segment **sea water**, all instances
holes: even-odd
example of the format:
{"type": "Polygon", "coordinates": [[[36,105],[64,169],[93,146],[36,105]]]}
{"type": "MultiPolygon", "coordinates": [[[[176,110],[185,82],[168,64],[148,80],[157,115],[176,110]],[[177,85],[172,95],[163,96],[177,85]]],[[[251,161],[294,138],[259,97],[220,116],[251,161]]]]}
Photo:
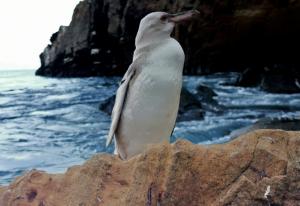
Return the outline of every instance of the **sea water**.
{"type": "MultiPolygon", "coordinates": [[[[52,173],[64,172],[68,167],[82,163],[96,153],[107,152],[112,153],[113,147],[106,148],[105,143],[110,123],[110,116],[98,109],[100,103],[115,94],[120,77],[62,78],[51,78],[34,76],[34,71],[22,70],[24,71],[0,71],[0,184],[4,185],[10,182],[17,176],[34,168],[52,173]]],[[[215,99],[223,108],[222,112],[207,111],[203,120],[180,122],[176,125],[171,141],[175,141],[178,138],[185,138],[197,144],[205,144],[222,143],[228,141],[230,132],[234,130],[251,124],[257,120],[266,117],[294,117],[299,116],[300,94],[288,95],[269,94],[261,91],[257,88],[244,88],[224,85],[234,82],[238,74],[231,74],[220,74],[198,77],[184,77],[184,84],[190,92],[196,93],[196,87],[201,84],[208,86],[218,94],[215,99]]]]}

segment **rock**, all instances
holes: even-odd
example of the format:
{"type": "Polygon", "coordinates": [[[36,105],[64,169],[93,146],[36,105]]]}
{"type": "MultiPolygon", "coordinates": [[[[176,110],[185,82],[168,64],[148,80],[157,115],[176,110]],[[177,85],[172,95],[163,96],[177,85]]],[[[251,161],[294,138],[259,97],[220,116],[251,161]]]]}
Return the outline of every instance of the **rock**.
{"type": "Polygon", "coordinates": [[[300,93],[300,86],[297,85],[298,79],[295,78],[291,76],[287,77],[283,77],[282,75],[274,75],[272,76],[265,76],[262,80],[261,85],[260,85],[263,90],[272,93],[284,93],[289,94],[296,93],[300,93]]]}
{"type": "Polygon", "coordinates": [[[196,89],[197,93],[196,93],[200,98],[203,101],[209,102],[214,101],[213,98],[214,97],[218,96],[217,95],[212,89],[207,86],[201,84],[199,85],[198,85],[196,89]]]}
{"type": "Polygon", "coordinates": [[[177,119],[177,121],[185,121],[200,120],[204,118],[204,112],[201,104],[195,96],[195,95],[190,92],[185,88],[183,87],[181,92],[179,108],[177,119]]]}
{"type": "Polygon", "coordinates": [[[180,112],[180,110],[177,117],[177,122],[189,121],[198,120],[202,120],[204,117],[204,113],[202,109],[198,108],[199,109],[195,108],[194,109],[190,109],[184,112],[180,112]]]}
{"type": "Polygon", "coordinates": [[[273,205],[293,206],[300,204],[300,132],[288,132],[280,130],[260,130],[247,134],[229,143],[225,144],[208,146],[194,145],[187,141],[181,140],[171,145],[166,143],[151,146],[147,151],[127,161],[122,161],[118,157],[106,154],[96,155],[81,166],[70,167],[65,174],[50,174],[40,171],[34,170],[18,178],[8,186],[0,188],[0,206],[33,205],[39,206],[44,205],[92,205],[115,206],[124,205],[128,206],[145,205],[208,205],[222,206],[235,205],[254,205],[258,206],[273,205]],[[269,194],[265,197],[269,187],[269,194]]]}
{"type": "Polygon", "coordinates": [[[201,103],[202,107],[205,111],[209,111],[217,113],[221,113],[225,110],[224,109],[214,98],[215,97],[217,97],[217,95],[212,89],[207,86],[201,84],[197,86],[196,91],[197,98],[201,103]]]}
{"type": "Polygon", "coordinates": [[[253,68],[247,68],[241,73],[237,81],[236,86],[249,87],[256,87],[260,85],[262,80],[262,72],[257,69],[253,68]]]}
{"type": "MultiPolygon", "coordinates": [[[[204,113],[202,109],[201,103],[198,101],[196,97],[185,88],[183,86],[181,93],[180,100],[180,104],[178,114],[177,121],[187,121],[203,119],[204,113]]],[[[115,100],[115,95],[110,97],[103,102],[99,104],[99,110],[100,110],[110,115],[111,115],[115,100]]]]}
{"type": "Polygon", "coordinates": [[[279,64],[274,65],[262,68],[249,68],[244,71],[240,76],[240,77],[235,85],[237,86],[252,87],[260,87],[262,90],[273,93],[300,93],[300,83],[299,85],[300,77],[300,73],[295,66],[290,66],[279,64]]]}
{"type": "Polygon", "coordinates": [[[276,65],[276,67],[268,70],[266,70],[265,75],[263,75],[260,87],[265,91],[273,93],[300,93],[300,85],[296,84],[298,83],[300,79],[300,74],[295,67],[293,72],[291,69],[287,69],[284,65],[276,65]]]}
{"type": "Polygon", "coordinates": [[[114,105],[115,101],[115,97],[117,96],[114,95],[110,97],[105,100],[99,104],[99,110],[104,112],[110,115],[111,115],[114,105]]]}
{"type": "MultiPolygon", "coordinates": [[[[300,2],[292,0],[288,1],[223,1],[219,0],[211,1],[194,1],[190,0],[178,1],[171,1],[159,0],[154,3],[150,1],[88,0],[83,0],[75,8],[72,20],[69,26],[61,27],[58,32],[52,35],[51,42],[40,56],[41,66],[35,74],[49,76],[85,76],[120,75],[124,73],[131,61],[134,48],[134,40],[140,20],[148,12],[161,10],[173,13],[195,8],[201,12],[201,17],[188,26],[179,26],[175,29],[174,37],[179,40],[185,51],[186,57],[185,74],[202,74],[215,72],[240,71],[252,66],[262,68],[270,64],[277,64],[283,62],[287,65],[292,63],[299,67],[300,62],[297,51],[300,46],[299,38],[300,34],[300,2]]],[[[288,69],[292,75],[292,70],[288,69]]]]}
{"type": "Polygon", "coordinates": [[[128,67],[128,60],[124,59],[124,51],[119,40],[120,36],[116,37],[118,28],[113,28],[113,25],[119,26],[115,20],[117,16],[116,12],[120,3],[116,1],[110,5],[110,1],[88,0],[79,2],[74,11],[72,20],[69,26],[64,26],[60,27],[59,31],[53,34],[51,38],[51,45],[48,45],[40,56],[41,62],[41,66],[36,72],[37,75],[62,77],[81,77],[117,74],[121,74],[119,66],[123,68],[122,72],[128,67]],[[118,65],[114,63],[118,61],[118,65]]]}
{"type": "Polygon", "coordinates": [[[196,87],[196,96],[199,102],[201,102],[201,105],[203,110],[213,112],[219,114],[223,113],[224,109],[225,108],[221,105],[219,105],[218,101],[214,99],[214,98],[218,96],[217,93],[213,92],[215,91],[209,87],[201,84],[196,87]]]}
{"type": "Polygon", "coordinates": [[[231,139],[237,138],[237,137],[252,131],[260,129],[278,129],[292,131],[300,131],[300,118],[265,118],[257,121],[252,125],[245,127],[232,131],[230,135],[231,139]]]}

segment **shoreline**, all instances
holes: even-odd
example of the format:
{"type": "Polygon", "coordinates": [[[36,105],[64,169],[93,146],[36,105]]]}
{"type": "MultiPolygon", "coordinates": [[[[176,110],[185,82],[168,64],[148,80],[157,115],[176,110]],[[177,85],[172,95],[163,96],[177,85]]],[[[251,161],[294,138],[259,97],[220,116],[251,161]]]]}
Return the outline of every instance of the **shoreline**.
{"type": "Polygon", "coordinates": [[[31,205],[113,205],[151,205],[155,204],[168,205],[232,205],[236,204],[255,205],[277,204],[282,205],[295,205],[300,203],[297,194],[300,183],[300,175],[296,162],[300,160],[300,132],[291,132],[280,130],[258,130],[246,134],[228,143],[220,145],[202,146],[193,144],[185,140],[180,140],[173,144],[164,143],[152,146],[145,152],[127,161],[122,161],[115,156],[104,154],[97,154],[82,165],[70,167],[65,174],[48,174],[44,172],[34,170],[18,178],[7,187],[0,187],[0,205],[9,206],[22,204],[31,205]],[[270,194],[264,197],[269,186],[270,194]]]}

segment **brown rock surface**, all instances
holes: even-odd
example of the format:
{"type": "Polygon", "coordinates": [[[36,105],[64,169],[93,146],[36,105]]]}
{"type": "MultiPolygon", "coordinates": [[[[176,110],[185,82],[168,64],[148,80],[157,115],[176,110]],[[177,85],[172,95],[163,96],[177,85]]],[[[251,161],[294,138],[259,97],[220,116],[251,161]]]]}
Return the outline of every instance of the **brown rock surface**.
{"type": "Polygon", "coordinates": [[[83,165],[70,168],[65,174],[48,174],[44,172],[34,170],[17,179],[9,186],[0,188],[0,205],[26,206],[30,205],[43,206],[61,206],[74,205],[87,206],[106,205],[110,206],[129,205],[178,205],[182,206],[205,205],[286,205],[291,206],[300,205],[300,132],[288,132],[280,130],[259,130],[248,134],[226,144],[209,146],[194,145],[186,141],[179,141],[171,145],[167,143],[153,146],[144,153],[128,161],[121,161],[115,156],[102,154],[94,156],[83,165]],[[270,194],[267,199],[263,196],[270,185],[270,194]]]}

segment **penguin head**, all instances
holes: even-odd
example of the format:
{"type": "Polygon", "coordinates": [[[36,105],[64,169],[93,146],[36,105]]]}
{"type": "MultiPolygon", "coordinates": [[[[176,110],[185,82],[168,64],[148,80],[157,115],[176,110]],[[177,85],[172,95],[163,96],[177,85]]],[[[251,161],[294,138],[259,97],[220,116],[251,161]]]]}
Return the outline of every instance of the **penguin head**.
{"type": "Polygon", "coordinates": [[[194,17],[200,13],[196,10],[190,10],[190,11],[178,13],[176,14],[171,14],[164,12],[153,12],[145,16],[140,22],[139,28],[136,37],[135,42],[136,46],[143,43],[143,41],[150,41],[154,42],[157,40],[161,40],[167,38],[169,38],[175,26],[175,24],[192,19],[194,17]]]}

